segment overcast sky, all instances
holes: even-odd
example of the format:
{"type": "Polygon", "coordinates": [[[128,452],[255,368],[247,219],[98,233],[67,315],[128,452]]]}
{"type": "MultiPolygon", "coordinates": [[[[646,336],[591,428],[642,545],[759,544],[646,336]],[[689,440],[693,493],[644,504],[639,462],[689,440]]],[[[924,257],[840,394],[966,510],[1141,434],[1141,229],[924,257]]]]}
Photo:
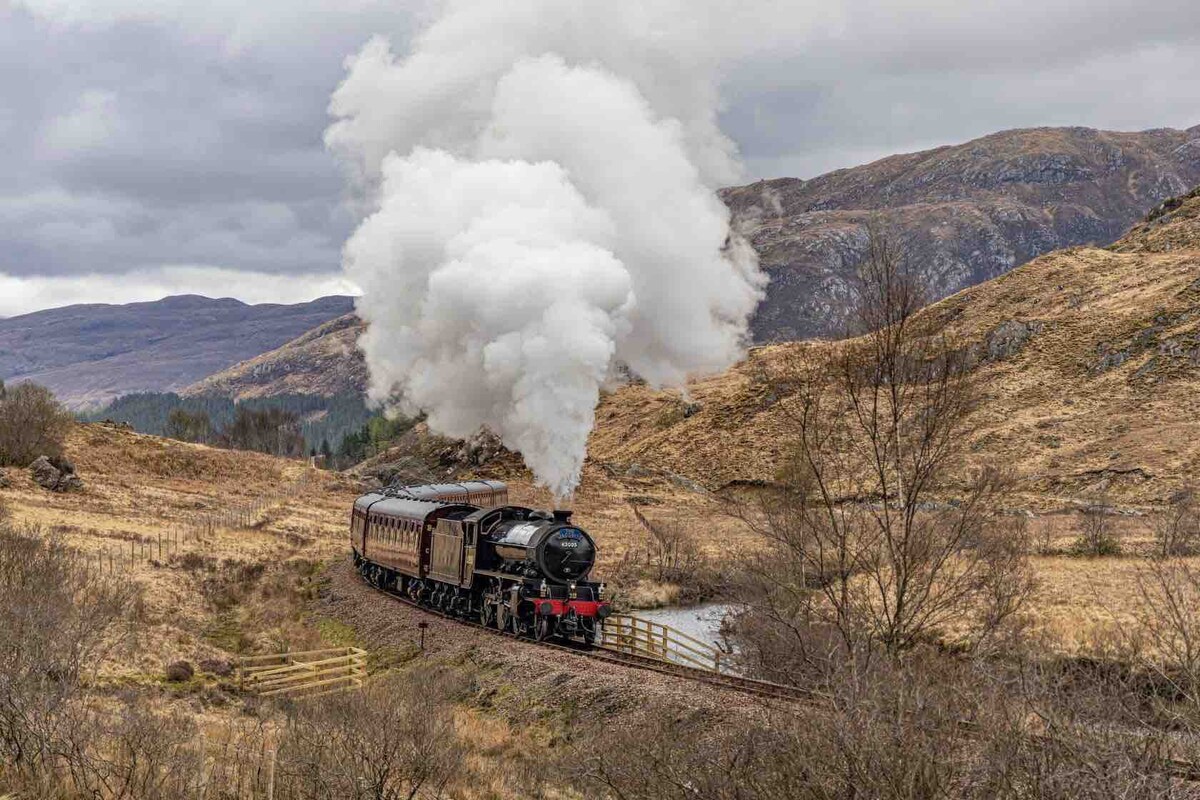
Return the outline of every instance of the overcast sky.
{"type": "MultiPolygon", "coordinates": [[[[345,208],[343,175],[322,144],[330,95],[343,74],[343,60],[373,34],[386,34],[399,54],[434,9],[432,0],[307,2],[158,0],[0,0],[0,317],[74,302],[123,302],[185,292],[289,303],[353,289],[339,277],[339,249],[356,221],[345,208]]],[[[1200,4],[1193,0],[1016,0],[982,3],[880,0],[828,0],[820,2],[727,2],[729,41],[713,42],[714,51],[730,53],[723,75],[723,127],[740,148],[747,178],[813,175],[887,155],[965,140],[1007,127],[1077,125],[1123,130],[1200,125],[1200,4]]]]}

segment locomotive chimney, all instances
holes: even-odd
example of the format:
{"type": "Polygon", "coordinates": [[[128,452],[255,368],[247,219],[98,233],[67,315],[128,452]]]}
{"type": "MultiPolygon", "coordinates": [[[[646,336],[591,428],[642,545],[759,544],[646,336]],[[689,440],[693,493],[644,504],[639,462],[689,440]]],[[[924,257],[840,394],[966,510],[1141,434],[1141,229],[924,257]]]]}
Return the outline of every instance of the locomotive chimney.
{"type": "Polygon", "coordinates": [[[561,523],[565,524],[569,522],[572,515],[572,511],[568,509],[558,509],[553,512],[555,521],[561,523]]]}

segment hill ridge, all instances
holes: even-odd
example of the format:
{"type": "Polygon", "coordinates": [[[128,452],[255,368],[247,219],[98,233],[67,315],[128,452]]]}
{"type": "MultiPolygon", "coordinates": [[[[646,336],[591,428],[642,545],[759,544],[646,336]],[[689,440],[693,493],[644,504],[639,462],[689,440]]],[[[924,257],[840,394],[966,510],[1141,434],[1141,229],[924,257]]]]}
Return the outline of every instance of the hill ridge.
{"type": "Polygon", "coordinates": [[[353,298],[330,296],[299,304],[247,304],[231,298],[210,299],[196,294],[130,304],[86,304],[45,310],[0,320],[0,380],[33,381],[47,385],[68,405],[78,408],[100,405],[123,394],[141,391],[170,391],[182,388],[203,377],[282,344],[324,322],[352,310],[353,298]]]}
{"type": "Polygon", "coordinates": [[[912,153],[891,155],[862,166],[832,172],[811,179],[779,178],[722,190],[741,230],[749,237],[772,281],[754,322],[756,339],[766,341],[826,336],[840,332],[850,283],[866,249],[868,224],[886,227],[905,238],[939,298],[1003,273],[1046,252],[1083,244],[1109,245],[1155,205],[1200,183],[1200,125],[1184,130],[1164,128],[1128,133],[1082,128],[1024,128],[997,132],[965,142],[912,153]]]}
{"type": "MultiPolygon", "coordinates": [[[[1148,217],[1108,248],[1076,247],[1044,255],[996,279],[963,290],[924,309],[939,328],[992,354],[976,367],[985,400],[975,416],[972,448],[979,460],[989,458],[1019,469],[1025,489],[1049,496],[1074,497],[1082,493],[1111,492],[1128,500],[1162,500],[1200,469],[1200,217],[1200,188],[1148,217]]],[[[798,348],[829,347],[825,342],[774,344],[753,349],[748,359],[724,374],[689,384],[689,415],[677,413],[681,396],[640,386],[626,386],[601,400],[588,455],[596,462],[683,475],[714,489],[735,481],[770,481],[789,427],[775,405],[781,398],[763,396],[750,377],[757,363],[798,348]]]]}

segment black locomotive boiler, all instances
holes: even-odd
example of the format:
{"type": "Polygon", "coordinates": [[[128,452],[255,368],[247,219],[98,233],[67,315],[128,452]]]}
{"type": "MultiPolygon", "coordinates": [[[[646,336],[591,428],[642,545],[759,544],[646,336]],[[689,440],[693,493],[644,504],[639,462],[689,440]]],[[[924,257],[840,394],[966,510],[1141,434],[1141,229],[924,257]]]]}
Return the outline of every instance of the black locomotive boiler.
{"type": "Polygon", "coordinates": [[[603,596],[603,584],[587,581],[598,551],[590,535],[572,523],[570,511],[542,511],[508,504],[507,486],[494,480],[396,487],[362,495],[354,503],[349,526],[355,565],[371,584],[402,593],[421,604],[493,627],[540,639],[554,636],[593,642],[610,610],[603,596]]]}

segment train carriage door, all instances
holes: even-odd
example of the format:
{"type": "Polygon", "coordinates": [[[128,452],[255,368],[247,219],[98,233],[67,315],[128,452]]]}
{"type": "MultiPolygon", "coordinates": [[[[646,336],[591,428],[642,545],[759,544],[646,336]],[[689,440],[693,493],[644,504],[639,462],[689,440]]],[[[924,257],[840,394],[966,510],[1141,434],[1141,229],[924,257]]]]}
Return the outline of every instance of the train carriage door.
{"type": "Polygon", "coordinates": [[[465,587],[473,585],[477,544],[476,539],[478,526],[476,522],[465,520],[462,524],[463,538],[463,561],[461,571],[462,578],[460,586],[465,587]]]}
{"type": "Polygon", "coordinates": [[[431,543],[430,576],[437,580],[456,585],[461,584],[463,557],[463,539],[460,525],[455,521],[445,518],[437,519],[436,528],[431,535],[431,543]]]}

